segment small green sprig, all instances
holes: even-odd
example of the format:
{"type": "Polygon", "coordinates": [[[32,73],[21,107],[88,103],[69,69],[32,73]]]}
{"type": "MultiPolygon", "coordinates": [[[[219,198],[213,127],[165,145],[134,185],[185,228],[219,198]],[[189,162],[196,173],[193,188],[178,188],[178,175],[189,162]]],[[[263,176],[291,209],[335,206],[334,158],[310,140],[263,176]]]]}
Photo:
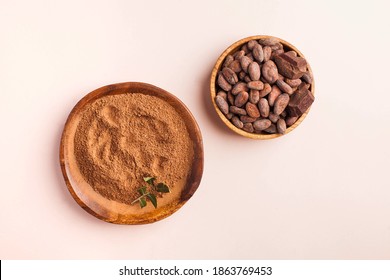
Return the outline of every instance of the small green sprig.
{"type": "Polygon", "coordinates": [[[139,197],[130,204],[132,205],[138,202],[139,202],[141,208],[144,208],[147,204],[147,199],[152,203],[155,208],[157,208],[157,198],[155,194],[150,191],[150,189],[154,190],[160,194],[165,193],[170,193],[170,189],[167,185],[163,183],[158,183],[156,186],[155,183],[156,178],[154,177],[144,177],[143,180],[149,185],[149,189],[147,186],[142,186],[138,189],[139,197]]]}

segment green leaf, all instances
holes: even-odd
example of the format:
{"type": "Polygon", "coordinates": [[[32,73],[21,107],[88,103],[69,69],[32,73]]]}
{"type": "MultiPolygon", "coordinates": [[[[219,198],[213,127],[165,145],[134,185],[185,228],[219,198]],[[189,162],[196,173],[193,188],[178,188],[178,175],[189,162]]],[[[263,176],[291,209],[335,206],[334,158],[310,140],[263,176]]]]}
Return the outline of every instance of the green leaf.
{"type": "Polygon", "coordinates": [[[146,193],[146,186],[143,186],[139,188],[138,191],[141,195],[147,194],[146,193]]]}
{"type": "Polygon", "coordinates": [[[166,184],[162,183],[158,183],[156,187],[156,191],[162,193],[170,193],[170,189],[166,184]]]}
{"type": "Polygon", "coordinates": [[[150,192],[147,196],[152,203],[155,208],[157,208],[157,199],[155,195],[151,193],[150,192]]]}
{"type": "Polygon", "coordinates": [[[155,178],[153,177],[144,177],[144,179],[143,177],[144,181],[151,185],[154,185],[155,178]]]}
{"type": "Polygon", "coordinates": [[[140,201],[140,207],[142,208],[146,206],[147,204],[146,199],[143,197],[144,198],[140,198],[139,203],[140,201]]]}

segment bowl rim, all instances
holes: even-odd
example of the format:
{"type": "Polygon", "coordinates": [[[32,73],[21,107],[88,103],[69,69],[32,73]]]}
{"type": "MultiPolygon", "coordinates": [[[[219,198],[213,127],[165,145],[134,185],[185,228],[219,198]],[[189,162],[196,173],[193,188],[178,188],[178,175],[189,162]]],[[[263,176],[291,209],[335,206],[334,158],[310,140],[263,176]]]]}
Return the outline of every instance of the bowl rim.
{"type": "MultiPolygon", "coordinates": [[[[276,39],[285,46],[290,49],[296,52],[300,57],[305,58],[303,54],[292,44],[284,40],[274,36],[266,35],[254,35],[239,40],[230,45],[228,48],[226,48],[218,58],[212,70],[210,80],[210,95],[213,106],[219,117],[226,126],[230,129],[236,133],[240,135],[251,139],[260,140],[265,140],[277,138],[285,135],[289,133],[302,123],[302,122],[306,117],[310,110],[311,105],[306,112],[302,114],[296,122],[288,128],[284,134],[277,133],[271,134],[266,134],[250,133],[236,127],[227,119],[225,115],[220,111],[215,102],[216,90],[216,83],[217,75],[221,68],[226,56],[236,51],[240,47],[244,44],[252,40],[255,40],[271,38],[276,39]]],[[[310,73],[312,78],[311,91],[314,96],[315,94],[315,83],[312,70],[308,62],[307,63],[307,68],[310,73]]]]}

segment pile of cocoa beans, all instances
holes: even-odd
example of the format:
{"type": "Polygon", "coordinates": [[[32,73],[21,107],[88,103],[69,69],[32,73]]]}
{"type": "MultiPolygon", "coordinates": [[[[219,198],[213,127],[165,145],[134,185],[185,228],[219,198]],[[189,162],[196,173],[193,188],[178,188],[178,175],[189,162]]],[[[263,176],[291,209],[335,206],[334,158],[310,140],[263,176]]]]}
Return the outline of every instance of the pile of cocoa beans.
{"type": "Polygon", "coordinates": [[[227,55],[217,76],[215,102],[220,111],[238,128],[251,133],[285,133],[287,128],[295,123],[299,118],[311,105],[314,101],[314,97],[311,91],[312,77],[307,68],[307,62],[294,51],[290,50],[274,37],[257,40],[252,40],[244,44],[232,54],[227,55]]]}

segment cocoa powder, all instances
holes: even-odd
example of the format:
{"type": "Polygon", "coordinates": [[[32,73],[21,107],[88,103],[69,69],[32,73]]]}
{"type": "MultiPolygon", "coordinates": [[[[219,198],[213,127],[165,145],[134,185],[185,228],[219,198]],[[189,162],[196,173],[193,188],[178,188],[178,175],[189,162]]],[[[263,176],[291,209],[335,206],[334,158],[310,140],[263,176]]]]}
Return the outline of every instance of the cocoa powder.
{"type": "Polygon", "coordinates": [[[74,151],[78,167],[86,182],[98,193],[107,199],[129,204],[138,196],[137,189],[144,184],[143,177],[150,176],[156,177],[159,182],[165,182],[172,190],[180,182],[185,181],[190,171],[194,154],[193,149],[193,144],[190,138],[185,124],[182,118],[172,106],[158,97],[137,93],[128,93],[117,95],[108,95],[94,101],[86,106],[76,131],[74,141],[74,151]]]}

